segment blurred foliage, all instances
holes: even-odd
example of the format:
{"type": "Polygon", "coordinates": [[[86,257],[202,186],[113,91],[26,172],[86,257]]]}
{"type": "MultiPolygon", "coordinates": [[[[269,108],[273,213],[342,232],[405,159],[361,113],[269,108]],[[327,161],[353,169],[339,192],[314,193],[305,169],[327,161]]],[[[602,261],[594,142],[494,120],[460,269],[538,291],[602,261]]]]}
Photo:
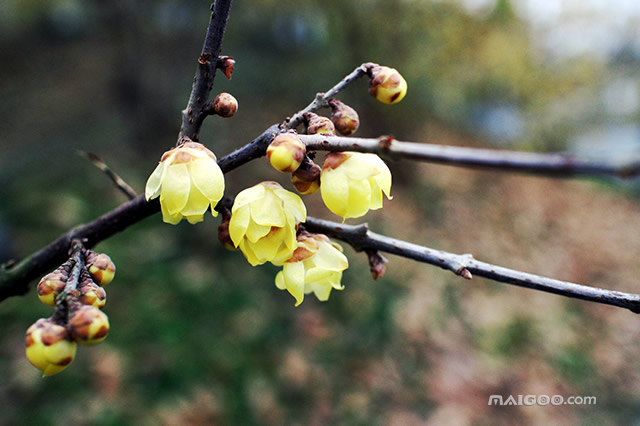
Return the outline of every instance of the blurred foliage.
{"type": "MultiPolygon", "coordinates": [[[[391,424],[612,423],[633,423],[640,412],[637,360],[640,355],[637,321],[630,313],[479,280],[464,282],[446,271],[392,257],[385,278],[371,281],[365,257],[346,247],[351,266],[344,276],[345,289],[323,304],[309,298],[295,310],[292,297],[274,287],[275,267],[250,268],[240,253],[225,252],[216,241],[216,219],[197,225],[164,226],[158,215],[97,246],[111,255],[118,267],[115,281],[107,288],[111,334],[104,344],[80,350],[72,366],[59,375],[42,380],[24,357],[23,334],[31,322],[50,313],[32,293],[4,301],[0,307],[0,424],[391,424]],[[596,395],[596,406],[488,407],[490,394],[596,395]]],[[[484,13],[471,13],[455,1],[260,1],[234,3],[222,52],[238,60],[232,81],[216,77],[214,92],[229,91],[240,101],[239,112],[232,120],[208,119],[200,139],[221,156],[250,141],[269,125],[283,120],[362,63],[370,60],[398,68],[409,83],[409,96],[395,107],[378,104],[366,94],[366,81],[357,82],[339,97],[359,111],[362,136],[395,135],[398,139],[475,146],[508,146],[528,150],[570,149],[577,133],[611,123],[596,95],[617,75],[637,76],[636,53],[625,50],[608,62],[586,56],[551,62],[533,45],[528,25],[507,0],[499,0],[484,13]]],[[[208,2],[172,1],[3,0],[0,5],[0,195],[0,260],[25,256],[77,224],[90,220],[123,202],[121,195],[98,170],[74,152],[79,149],[95,153],[140,191],[162,152],[174,144],[208,19],[208,2]]],[[[539,274],[638,293],[638,202],[609,182],[565,182],[402,162],[394,164],[394,200],[365,218],[376,231],[450,251],[474,253],[478,258],[539,274]]],[[[261,161],[228,174],[229,195],[266,178],[289,182],[261,161]]],[[[316,195],[307,199],[311,214],[330,218],[316,195]]]]}

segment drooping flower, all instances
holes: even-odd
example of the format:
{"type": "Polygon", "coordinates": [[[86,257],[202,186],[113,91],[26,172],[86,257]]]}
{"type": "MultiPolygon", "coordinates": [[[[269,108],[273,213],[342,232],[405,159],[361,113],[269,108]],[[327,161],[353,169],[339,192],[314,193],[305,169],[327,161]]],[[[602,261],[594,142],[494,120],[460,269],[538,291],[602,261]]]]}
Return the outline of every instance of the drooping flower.
{"type": "Polygon", "coordinates": [[[72,339],[68,331],[62,326],[55,323],[49,319],[39,319],[37,322],[30,326],[26,333],[25,343],[26,349],[26,355],[28,359],[32,364],[43,372],[43,376],[47,376],[59,373],[63,370],[72,362],[75,357],[77,345],[72,339]]]}
{"type": "Polygon", "coordinates": [[[158,166],[150,176],[146,184],[145,195],[147,200],[153,199],[159,196],[164,223],[177,224],[185,217],[192,225],[203,220],[203,215],[210,206],[213,217],[218,215],[214,208],[223,195],[225,186],[223,173],[217,163],[215,155],[202,144],[190,141],[164,153],[158,166]]]}
{"type": "Polygon", "coordinates": [[[296,227],[302,221],[306,220],[306,209],[300,197],[293,193],[284,189],[277,182],[262,182],[239,193],[235,199],[229,226],[229,233],[234,246],[239,247],[251,265],[255,266],[269,261],[274,264],[279,265],[290,257],[296,248],[296,227]]]}
{"type": "Polygon", "coordinates": [[[320,185],[322,199],[329,210],[344,219],[361,217],[371,210],[381,209],[383,205],[382,193],[390,200],[391,176],[389,168],[377,155],[368,153],[346,152],[335,152],[327,155],[323,164],[320,185]]]}
{"type": "Polygon", "coordinates": [[[296,307],[301,304],[305,295],[313,292],[320,301],[327,301],[332,289],[341,290],[345,287],[341,284],[342,273],[348,266],[348,261],[340,246],[330,241],[325,235],[302,232],[298,237],[298,247],[291,258],[283,264],[283,269],[276,275],[275,282],[277,287],[282,290],[287,290],[296,300],[296,307]]]}

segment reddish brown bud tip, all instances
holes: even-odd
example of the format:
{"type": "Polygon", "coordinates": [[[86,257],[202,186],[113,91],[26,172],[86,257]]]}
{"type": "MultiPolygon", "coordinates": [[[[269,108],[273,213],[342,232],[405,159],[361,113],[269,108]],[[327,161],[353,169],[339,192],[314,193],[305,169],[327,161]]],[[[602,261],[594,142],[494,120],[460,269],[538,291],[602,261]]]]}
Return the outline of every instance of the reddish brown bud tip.
{"type": "Polygon", "coordinates": [[[457,273],[461,276],[466,279],[471,280],[473,277],[470,271],[466,268],[463,268],[457,273]]]}
{"type": "Polygon", "coordinates": [[[384,257],[377,251],[373,251],[367,250],[366,253],[367,254],[370,267],[370,271],[374,280],[376,280],[381,277],[383,277],[386,271],[386,263],[389,261],[384,257]]]}
{"type": "Polygon", "coordinates": [[[234,69],[235,61],[232,57],[226,56],[220,56],[218,60],[218,68],[222,70],[222,71],[228,79],[231,79],[232,73],[234,69]]]}

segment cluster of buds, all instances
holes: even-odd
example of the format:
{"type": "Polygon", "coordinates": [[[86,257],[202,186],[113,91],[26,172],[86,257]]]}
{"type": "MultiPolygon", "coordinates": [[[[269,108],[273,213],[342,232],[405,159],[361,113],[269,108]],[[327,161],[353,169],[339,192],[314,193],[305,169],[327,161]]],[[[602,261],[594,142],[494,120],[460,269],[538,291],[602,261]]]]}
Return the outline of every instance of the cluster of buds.
{"type": "Polygon", "coordinates": [[[101,310],[106,302],[106,293],[103,287],[113,280],[115,273],[115,265],[108,255],[84,249],[80,243],[76,242],[73,247],[73,253],[70,259],[55,270],[42,278],[37,287],[38,298],[45,304],[56,308],[50,318],[40,319],[27,329],[25,341],[27,358],[36,367],[42,371],[44,376],[56,374],[65,369],[75,358],[78,343],[86,345],[94,345],[104,340],[109,332],[109,319],[101,310]]]}

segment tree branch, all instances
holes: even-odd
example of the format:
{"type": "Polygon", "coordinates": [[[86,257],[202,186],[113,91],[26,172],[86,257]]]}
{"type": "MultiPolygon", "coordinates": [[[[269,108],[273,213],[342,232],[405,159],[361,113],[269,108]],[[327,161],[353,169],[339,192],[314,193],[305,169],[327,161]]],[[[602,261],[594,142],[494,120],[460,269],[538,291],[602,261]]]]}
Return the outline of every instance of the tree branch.
{"type": "Polygon", "coordinates": [[[310,112],[315,112],[324,107],[328,107],[328,100],[332,98],[355,80],[367,74],[371,68],[377,65],[372,63],[364,63],[358,67],[325,93],[317,93],[315,99],[306,107],[298,112],[292,117],[287,120],[284,124],[287,129],[293,129],[302,123],[304,114],[310,112]]]}
{"type": "Polygon", "coordinates": [[[437,266],[455,273],[468,279],[472,279],[472,274],[496,281],[592,302],[611,305],[628,309],[635,313],[640,313],[640,295],[597,288],[553,279],[522,272],[475,260],[471,254],[460,255],[433,249],[371,232],[365,224],[353,226],[309,217],[303,226],[310,232],[322,233],[350,244],[357,251],[377,250],[437,266]]]}
{"type": "Polygon", "coordinates": [[[298,135],[308,149],[330,151],[351,151],[375,153],[382,157],[393,158],[402,158],[427,162],[467,167],[489,168],[501,171],[520,172],[556,177],[565,177],[581,175],[612,176],[622,178],[630,178],[640,175],[640,158],[630,158],[620,163],[610,163],[590,160],[557,153],[550,154],[473,148],[398,141],[388,136],[377,138],[346,137],[315,134],[317,135],[298,135]]]}
{"type": "Polygon", "coordinates": [[[182,112],[182,124],[179,137],[179,141],[186,137],[198,142],[201,126],[207,114],[203,113],[213,86],[217,61],[221,51],[221,47],[233,0],[215,0],[211,13],[210,21],[195,75],[192,89],[187,106],[182,112]]]}

